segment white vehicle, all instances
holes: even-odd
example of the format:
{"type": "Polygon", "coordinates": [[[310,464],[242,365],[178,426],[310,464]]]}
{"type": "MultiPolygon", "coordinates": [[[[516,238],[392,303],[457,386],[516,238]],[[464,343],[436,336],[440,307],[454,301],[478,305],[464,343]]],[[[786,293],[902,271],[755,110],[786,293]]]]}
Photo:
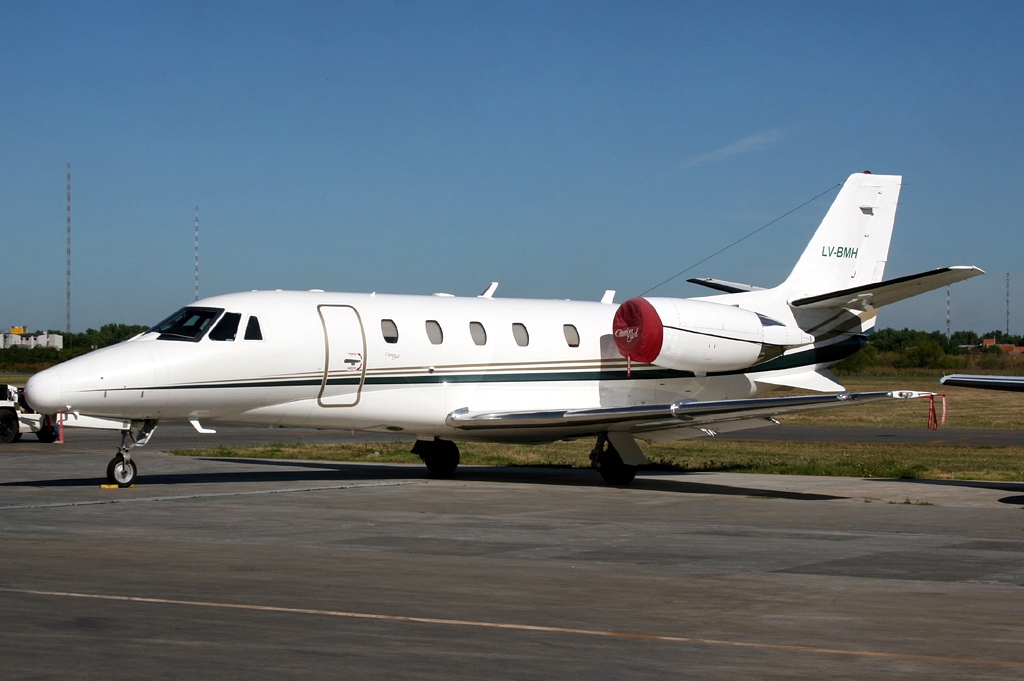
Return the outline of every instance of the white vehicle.
{"type": "Polygon", "coordinates": [[[82,356],[32,376],[26,387],[28,402],[38,411],[102,425],[122,430],[122,446],[107,468],[110,482],[128,486],[137,476],[130,448],[147,442],[159,420],[188,420],[202,433],[210,421],[414,434],[414,449],[433,474],[450,475],[460,460],[453,439],[531,443],[584,436],[597,438],[592,458],[607,483],[628,484],[646,459],[635,440],[666,441],[773,424],[773,415],[877,400],[919,396],[913,392],[846,393],[826,368],[862,348],[880,306],[983,273],[975,267],[945,268],[882,282],[902,177],[864,174],[849,177],[788,279],[772,290],[708,279],[700,282],[727,293],[701,298],[635,298],[615,307],[610,291],[601,302],[494,299],[495,283],[477,297],[278,291],[249,292],[212,297],[191,304],[131,340],[82,356]],[[795,387],[833,394],[759,398],[755,395],[779,387],[795,387]]]}
{"type": "Polygon", "coordinates": [[[25,432],[34,432],[41,442],[52,443],[57,439],[57,434],[53,425],[54,419],[32,411],[24,402],[21,392],[16,386],[0,384],[0,443],[7,444],[19,441],[25,432]]]}

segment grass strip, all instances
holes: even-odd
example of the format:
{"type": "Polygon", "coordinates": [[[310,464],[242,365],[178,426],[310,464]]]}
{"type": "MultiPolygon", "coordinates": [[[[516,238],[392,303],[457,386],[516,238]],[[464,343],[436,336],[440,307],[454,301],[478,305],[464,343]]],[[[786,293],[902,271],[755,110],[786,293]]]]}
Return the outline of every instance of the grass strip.
{"type": "MultiPolygon", "coordinates": [[[[784,442],[697,439],[642,446],[654,470],[689,472],[727,472],[916,479],[963,479],[1001,481],[1024,481],[1024,447],[906,444],[784,442]]],[[[256,458],[395,463],[420,463],[419,457],[409,452],[409,442],[358,444],[279,444],[251,447],[226,447],[172,451],[176,455],[215,457],[256,458]]],[[[583,440],[535,445],[515,445],[471,442],[459,443],[464,465],[588,467],[592,442],[583,440]]]]}
{"type": "MultiPolygon", "coordinates": [[[[947,395],[948,415],[945,428],[1024,429],[1024,393],[975,389],[940,385],[936,378],[916,377],[843,377],[839,380],[849,392],[885,391],[903,389],[942,393],[947,395]]],[[[924,399],[875,402],[859,406],[837,408],[779,417],[780,422],[787,425],[800,425],[893,428],[924,428],[927,422],[928,401],[924,399]]],[[[766,396],[803,394],[807,391],[770,392],[766,396]]],[[[937,411],[942,407],[936,404],[937,411]]]]}

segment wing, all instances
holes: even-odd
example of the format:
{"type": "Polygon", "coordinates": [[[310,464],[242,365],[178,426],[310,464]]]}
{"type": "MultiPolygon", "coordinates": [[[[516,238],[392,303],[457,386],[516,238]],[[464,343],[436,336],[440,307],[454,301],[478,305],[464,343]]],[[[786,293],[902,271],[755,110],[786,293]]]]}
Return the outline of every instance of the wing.
{"type": "Polygon", "coordinates": [[[970,266],[953,266],[898,278],[885,282],[879,282],[794,300],[789,304],[793,307],[806,309],[843,307],[866,309],[875,309],[913,296],[976,276],[984,274],[983,270],[970,266]]]}
{"type": "Polygon", "coordinates": [[[681,434],[675,439],[702,434],[713,434],[714,426],[723,424],[722,430],[732,430],[728,424],[745,428],[773,423],[773,416],[841,406],[849,406],[882,400],[903,399],[933,395],[929,393],[910,391],[839,393],[835,394],[708,401],[682,400],[675,403],[587,409],[502,412],[472,412],[465,408],[451,412],[445,420],[450,427],[498,440],[540,441],[607,432],[624,432],[646,440],[645,435],[673,429],[691,429],[692,435],[681,434]]]}
{"type": "Polygon", "coordinates": [[[941,378],[940,383],[953,386],[979,388],[994,390],[1015,391],[1024,392],[1024,377],[1014,376],[961,375],[955,374],[941,378]]]}

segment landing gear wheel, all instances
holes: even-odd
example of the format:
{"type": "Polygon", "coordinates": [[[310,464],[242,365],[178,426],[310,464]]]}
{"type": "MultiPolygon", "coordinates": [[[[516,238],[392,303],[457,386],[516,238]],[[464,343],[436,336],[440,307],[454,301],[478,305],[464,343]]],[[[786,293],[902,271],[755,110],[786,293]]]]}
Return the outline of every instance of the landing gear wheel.
{"type": "Polygon", "coordinates": [[[599,472],[606,483],[613,486],[625,486],[630,484],[634,480],[638,467],[622,463],[616,452],[614,461],[603,461],[599,469],[599,472]]]}
{"type": "Polygon", "coordinates": [[[45,443],[52,443],[56,441],[58,437],[56,429],[52,426],[43,426],[36,434],[39,441],[45,443]]]}
{"type": "Polygon", "coordinates": [[[626,464],[622,461],[621,457],[610,442],[602,435],[598,439],[597,445],[590,455],[594,467],[598,469],[601,476],[606,483],[613,486],[626,486],[634,480],[637,470],[637,466],[626,464]]]}
{"type": "Polygon", "coordinates": [[[11,443],[17,441],[19,434],[19,423],[16,415],[14,411],[10,409],[2,409],[0,412],[0,443],[11,443]]]}
{"type": "Polygon", "coordinates": [[[432,441],[417,440],[411,452],[419,455],[424,462],[429,472],[435,477],[448,477],[453,474],[460,462],[460,454],[457,446],[454,442],[438,439],[432,441]]]}
{"type": "Polygon", "coordinates": [[[126,461],[123,455],[119,453],[108,463],[107,470],[107,475],[108,481],[112,484],[116,484],[120,487],[129,487],[134,483],[137,476],[137,468],[135,462],[130,459],[126,461]]]}

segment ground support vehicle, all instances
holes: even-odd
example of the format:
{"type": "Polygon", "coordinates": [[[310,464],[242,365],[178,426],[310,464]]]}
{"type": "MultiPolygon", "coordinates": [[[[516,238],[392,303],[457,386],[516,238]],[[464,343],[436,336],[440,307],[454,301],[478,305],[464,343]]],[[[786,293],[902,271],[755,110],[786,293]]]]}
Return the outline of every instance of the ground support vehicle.
{"type": "Polygon", "coordinates": [[[0,383],[0,443],[5,444],[19,441],[23,434],[29,432],[35,433],[39,440],[47,443],[54,442],[58,437],[58,432],[56,426],[48,416],[36,413],[30,409],[24,399],[21,388],[0,383]]]}

